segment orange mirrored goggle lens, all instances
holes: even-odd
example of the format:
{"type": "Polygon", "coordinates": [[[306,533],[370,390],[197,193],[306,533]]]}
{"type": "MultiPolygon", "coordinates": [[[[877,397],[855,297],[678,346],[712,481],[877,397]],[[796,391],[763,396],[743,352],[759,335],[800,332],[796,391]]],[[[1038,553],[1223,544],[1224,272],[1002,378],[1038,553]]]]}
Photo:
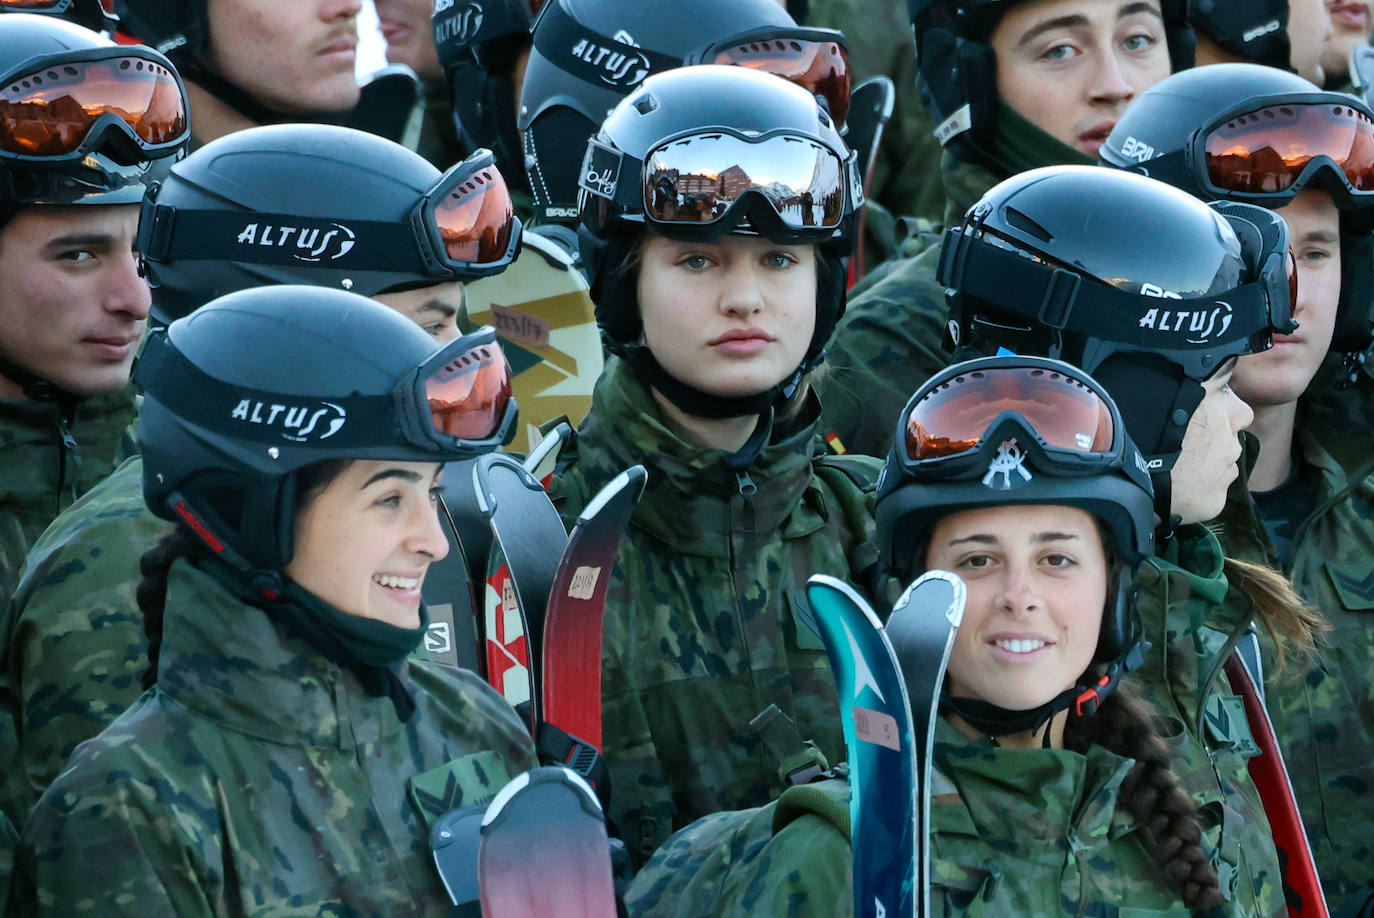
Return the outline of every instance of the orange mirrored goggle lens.
{"type": "Polygon", "coordinates": [[[425,381],[425,391],[435,431],[440,434],[466,440],[483,440],[495,435],[512,397],[511,379],[508,364],[498,344],[489,342],[466,351],[436,369],[425,381]]]}
{"type": "Polygon", "coordinates": [[[1208,179],[1220,188],[1243,193],[1272,194],[1288,189],[1314,158],[1328,156],[1344,174],[1351,187],[1358,191],[1374,191],[1374,123],[1362,112],[1352,107],[1327,103],[1283,103],[1261,108],[1237,117],[1213,129],[1207,137],[1204,150],[1208,179]]]}
{"type": "Polygon", "coordinates": [[[494,166],[488,166],[475,173],[443,196],[435,206],[434,217],[440,237],[449,257],[458,262],[481,264],[498,261],[505,257],[513,230],[513,204],[505,181],[494,166]]]}
{"type": "Polygon", "coordinates": [[[849,106],[852,79],[847,51],[837,43],[781,37],[744,42],[721,50],[705,63],[742,66],[778,75],[826,99],[832,119],[840,127],[845,123],[849,106]]]}
{"type": "Polygon", "coordinates": [[[34,156],[58,156],[76,152],[99,118],[109,113],[121,118],[145,144],[156,145],[177,141],[188,128],[185,101],[174,74],[156,62],[136,57],[124,57],[92,62],[77,61],[59,64],[12,79],[0,92],[0,148],[11,153],[34,156]]]}
{"type": "Polygon", "coordinates": [[[905,431],[906,451],[911,460],[921,461],[968,452],[979,446],[993,421],[1004,412],[1017,412],[1048,446],[1085,453],[1103,453],[1111,450],[1115,434],[1111,411],[1105,402],[1092,390],[1072,378],[1044,368],[1003,368],[975,371],[953,378],[926,395],[908,414],[905,431]]]}

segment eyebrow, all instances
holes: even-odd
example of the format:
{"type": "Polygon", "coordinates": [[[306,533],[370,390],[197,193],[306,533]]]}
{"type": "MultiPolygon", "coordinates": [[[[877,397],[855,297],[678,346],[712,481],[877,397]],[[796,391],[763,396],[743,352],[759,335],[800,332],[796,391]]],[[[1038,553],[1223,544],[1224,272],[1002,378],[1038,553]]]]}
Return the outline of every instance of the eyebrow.
{"type": "Polygon", "coordinates": [[[458,311],[457,307],[436,298],[432,298],[418,308],[416,312],[435,312],[439,313],[446,318],[456,315],[458,311]]]}
{"type": "Polygon", "coordinates": [[[114,235],[101,233],[91,233],[89,234],[77,234],[57,237],[50,240],[45,244],[44,248],[50,250],[64,249],[74,247],[98,248],[109,249],[115,245],[114,235]]]}
{"type": "MultiPolygon", "coordinates": [[[[1081,14],[1072,14],[1044,21],[1027,30],[1016,43],[1018,48],[1033,41],[1043,33],[1059,29],[1081,28],[1088,25],[1088,18],[1081,14]]],[[[1140,14],[1149,14],[1162,21],[1162,15],[1149,2],[1134,2],[1123,5],[1117,12],[1117,20],[1140,14]]]]}
{"type": "Polygon", "coordinates": [[[422,481],[422,476],[415,472],[409,470],[397,468],[389,468],[381,471],[372,476],[359,490],[365,489],[374,483],[383,480],[391,478],[398,478],[411,483],[422,481]]]}
{"type": "Polygon", "coordinates": [[[1315,230],[1304,234],[1295,241],[1302,243],[1324,243],[1331,244],[1339,241],[1339,233],[1325,230],[1315,230]]]}

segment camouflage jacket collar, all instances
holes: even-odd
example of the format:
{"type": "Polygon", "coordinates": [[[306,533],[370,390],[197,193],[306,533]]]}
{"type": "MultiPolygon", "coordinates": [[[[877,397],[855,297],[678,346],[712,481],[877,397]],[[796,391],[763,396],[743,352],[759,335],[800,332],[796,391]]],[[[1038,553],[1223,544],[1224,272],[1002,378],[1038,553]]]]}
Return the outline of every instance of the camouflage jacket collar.
{"type": "Polygon", "coordinates": [[[992,171],[984,166],[962,162],[945,150],[940,159],[940,177],[947,198],[943,224],[947,227],[954,227],[962,224],[966,212],[993,187],[1000,181],[992,171]]]}
{"type": "MultiPolygon", "coordinates": [[[[1137,825],[1132,815],[1116,806],[1120,786],[1135,762],[1093,744],[1085,753],[1050,749],[1007,749],[967,738],[942,717],[937,721],[935,754],[937,774],[933,779],[933,793],[955,788],[975,832],[1012,857],[1033,858],[1048,851],[1063,851],[1065,839],[1073,839],[1078,848],[1093,852],[1137,825]]],[[[936,807],[934,813],[947,819],[954,817],[947,807],[936,807]]],[[[957,827],[935,823],[936,833],[957,827]]]]}
{"type": "Polygon", "coordinates": [[[160,657],[157,689],[187,709],[230,730],[281,744],[349,749],[397,732],[402,727],[389,697],[369,694],[354,675],[323,657],[299,639],[283,633],[262,610],[238,600],[212,576],[181,559],[169,571],[163,641],[160,657]]]}
{"type": "Polygon", "coordinates": [[[1179,580],[1186,589],[1175,595],[1171,589],[1169,603],[1192,600],[1189,606],[1190,623],[1194,630],[1208,624],[1217,627],[1216,613],[1223,603],[1228,589],[1228,583],[1224,571],[1224,552],[1218,537],[1205,524],[1187,524],[1178,528],[1162,554],[1144,561],[1138,583],[1146,589],[1159,580],[1167,577],[1176,584],[1179,580]]]}
{"type": "Polygon", "coordinates": [[[109,463],[92,462],[92,473],[82,468],[83,455],[87,453],[114,456],[121,439],[134,417],[134,393],[130,386],[115,392],[79,401],[73,416],[65,417],[56,403],[47,401],[16,401],[0,398],[0,453],[8,460],[6,472],[0,474],[0,502],[27,505],[54,500],[52,515],[57,512],[55,498],[65,500],[95,484],[109,471],[109,463]]]}
{"type": "Polygon", "coordinates": [[[592,410],[579,430],[578,463],[588,466],[589,480],[606,481],[631,464],[642,463],[650,474],[647,489],[633,515],[634,525],[685,554],[727,559],[732,548],[723,535],[736,536],[742,528],[761,535],[781,533],[784,538],[798,538],[823,526],[825,517],[814,506],[820,499],[805,500],[808,490],[815,490],[811,464],[819,414],[813,397],[800,420],[786,426],[776,423],[761,454],[740,474],[728,466],[729,452],[689,444],[667,426],[649,392],[622,360],[611,358],[596,386],[592,410]],[[740,493],[744,482],[752,482],[757,490],[747,498],[740,493]]]}

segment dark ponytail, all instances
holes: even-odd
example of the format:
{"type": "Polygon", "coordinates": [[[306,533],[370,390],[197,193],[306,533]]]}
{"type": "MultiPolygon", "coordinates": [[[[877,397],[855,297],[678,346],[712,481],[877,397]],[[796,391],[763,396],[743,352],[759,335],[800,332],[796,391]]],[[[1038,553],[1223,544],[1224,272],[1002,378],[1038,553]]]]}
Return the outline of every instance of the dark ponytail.
{"type": "Polygon", "coordinates": [[[179,558],[192,557],[206,553],[204,543],[188,527],[178,524],[140,558],[140,581],[136,590],[136,600],[143,614],[144,630],[147,641],[148,666],[141,676],[142,687],[146,690],[156,683],[158,663],[163,634],[163,623],[166,599],[167,576],[172,563],[179,558]]]}
{"type": "Polygon", "coordinates": [[[1156,728],[1149,705],[1119,688],[1105,699],[1097,713],[1086,717],[1070,717],[1065,727],[1064,747],[1081,752],[1093,743],[1119,755],[1137,760],[1122,784],[1118,802],[1141,823],[1146,849],[1180,895],[1185,905],[1197,914],[1224,905],[1217,872],[1203,848],[1201,825],[1193,800],[1178,786],[1169,767],[1172,753],[1156,728]]]}

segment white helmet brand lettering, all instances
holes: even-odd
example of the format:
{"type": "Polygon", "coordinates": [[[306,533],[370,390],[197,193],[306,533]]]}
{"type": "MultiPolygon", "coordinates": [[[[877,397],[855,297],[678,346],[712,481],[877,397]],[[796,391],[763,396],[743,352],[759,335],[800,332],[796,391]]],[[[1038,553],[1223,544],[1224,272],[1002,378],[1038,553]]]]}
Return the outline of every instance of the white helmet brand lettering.
{"type": "Polygon", "coordinates": [[[1139,328],[1182,335],[1187,343],[1200,344],[1221,338],[1225,335],[1233,319],[1233,310],[1229,303],[1218,301],[1203,309],[1168,309],[1152,308],[1147,310],[1138,321],[1139,328]]]}
{"type": "MultiPolygon", "coordinates": [[[[480,31],[484,20],[484,12],[482,6],[473,0],[464,3],[451,15],[435,20],[433,26],[435,43],[454,42],[461,45],[471,43],[480,31]]],[[[449,10],[455,7],[455,0],[436,0],[434,14],[449,10]]]]}
{"type": "Polygon", "coordinates": [[[280,428],[282,438],[294,442],[304,442],[327,439],[337,433],[346,422],[346,411],[335,403],[321,401],[313,405],[291,405],[280,403],[271,403],[250,399],[241,399],[231,413],[231,418],[248,423],[280,428]]]}
{"type": "Polygon", "coordinates": [[[312,263],[335,260],[348,253],[354,247],[356,238],[354,231],[342,224],[332,223],[325,227],[294,226],[248,223],[235,238],[238,244],[287,249],[290,255],[298,260],[312,263]]]}
{"type": "Polygon", "coordinates": [[[1141,295],[1159,298],[1172,299],[1182,299],[1181,295],[1150,283],[1142,283],[1140,293],[1141,295]]]}
{"type": "Polygon", "coordinates": [[[1030,471],[1025,468],[1025,454],[1014,438],[1004,441],[998,448],[998,452],[989,464],[988,469],[981,482],[984,486],[994,490],[1009,490],[1013,488],[1012,473],[1019,475],[1023,483],[1031,481],[1033,477],[1030,471]]]}
{"type": "Polygon", "coordinates": [[[1243,33],[1242,38],[1242,42],[1249,42],[1255,39],[1279,30],[1282,26],[1281,20],[1277,18],[1252,28],[1243,33]]]}
{"type": "Polygon", "coordinates": [[[650,67],[647,57],[641,52],[632,54],[619,51],[581,38],[571,50],[575,57],[598,68],[598,76],[601,81],[612,86],[627,88],[636,86],[648,75],[650,67]]]}
{"type": "Polygon", "coordinates": [[[1150,145],[1133,137],[1127,137],[1122,147],[1122,156],[1140,162],[1145,162],[1155,158],[1155,149],[1150,145]]]}

